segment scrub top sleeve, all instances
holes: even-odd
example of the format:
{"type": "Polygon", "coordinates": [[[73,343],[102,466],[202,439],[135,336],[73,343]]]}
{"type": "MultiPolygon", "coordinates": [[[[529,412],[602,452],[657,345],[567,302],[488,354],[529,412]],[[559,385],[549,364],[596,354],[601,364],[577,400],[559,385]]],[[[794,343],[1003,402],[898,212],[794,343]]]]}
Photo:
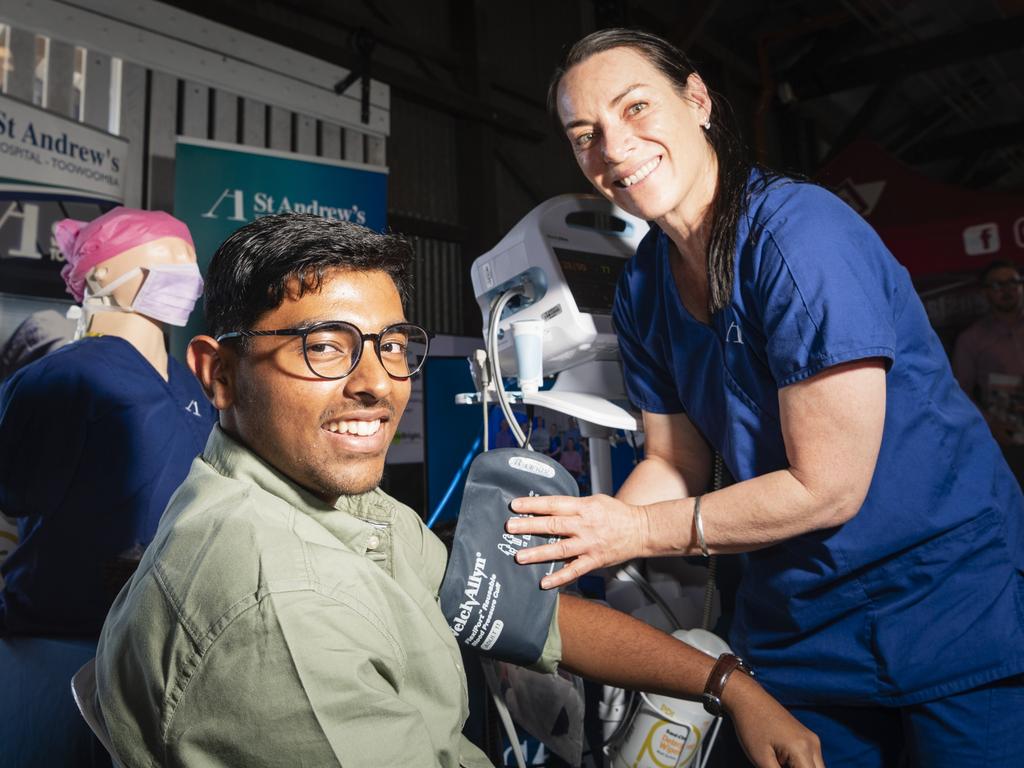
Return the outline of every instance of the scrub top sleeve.
{"type": "Polygon", "coordinates": [[[756,301],[760,304],[769,367],[779,389],[803,380],[831,366],[855,360],[876,357],[885,358],[887,370],[894,359],[896,343],[896,311],[907,299],[898,295],[897,281],[892,279],[892,269],[898,266],[869,225],[837,198],[817,187],[802,185],[814,191],[801,193],[799,202],[790,202],[792,209],[774,226],[766,227],[761,236],[756,283],[756,301]]]}
{"type": "Polygon", "coordinates": [[[0,390],[0,511],[12,517],[42,514],[57,507],[62,503],[79,465],[90,419],[82,404],[88,400],[68,386],[68,381],[43,360],[19,370],[0,390]]]}
{"type": "Polygon", "coordinates": [[[640,299],[631,295],[630,286],[630,273],[628,269],[623,274],[618,285],[612,313],[623,369],[623,375],[627,396],[634,405],[644,411],[663,414],[685,412],[684,408],[677,395],[674,381],[665,361],[658,359],[641,339],[641,331],[637,326],[632,303],[640,299]]]}

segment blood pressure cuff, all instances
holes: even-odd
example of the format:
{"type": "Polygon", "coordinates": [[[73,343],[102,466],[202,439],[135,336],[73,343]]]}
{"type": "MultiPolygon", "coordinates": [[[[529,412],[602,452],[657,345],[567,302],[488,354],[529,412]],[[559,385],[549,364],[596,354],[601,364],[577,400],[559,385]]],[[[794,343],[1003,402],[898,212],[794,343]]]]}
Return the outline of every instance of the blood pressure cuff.
{"type": "Polygon", "coordinates": [[[487,656],[523,666],[534,664],[541,658],[557,600],[557,590],[542,590],[539,585],[542,577],[552,571],[558,563],[517,564],[514,557],[519,549],[555,542],[558,538],[508,534],[504,525],[512,513],[508,504],[517,497],[540,495],[580,495],[576,482],[564,467],[546,455],[515,448],[505,448],[482,453],[473,461],[468,474],[450,558],[440,591],[440,606],[453,633],[460,643],[487,656]]]}

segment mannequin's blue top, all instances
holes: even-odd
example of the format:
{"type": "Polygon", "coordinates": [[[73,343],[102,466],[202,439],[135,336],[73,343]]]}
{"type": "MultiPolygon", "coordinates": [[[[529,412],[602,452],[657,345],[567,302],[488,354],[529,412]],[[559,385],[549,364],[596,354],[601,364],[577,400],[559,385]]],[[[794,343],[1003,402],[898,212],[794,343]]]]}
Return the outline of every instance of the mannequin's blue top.
{"type": "Polygon", "coordinates": [[[6,584],[0,602],[0,633],[43,635],[97,635],[129,562],[152,538],[167,501],[188,472],[191,462],[203,449],[217,415],[193,375],[173,358],[168,359],[168,381],[128,342],[112,335],[75,341],[14,373],[0,389],[0,511],[18,519],[19,543],[2,567],[6,584]]]}
{"type": "Polygon", "coordinates": [[[730,640],[736,652],[754,665],[767,689],[787,704],[908,704],[937,698],[1024,671],[1024,499],[981,415],[958,386],[909,277],[865,221],[837,197],[815,185],[784,179],[767,180],[755,170],[748,185],[749,203],[738,229],[732,301],[704,325],[683,306],[670,267],[668,237],[654,225],[621,276],[614,308],[628,394],[636,406],[653,413],[686,413],[739,482],[789,467],[781,426],[778,391],[843,362],[880,358],[886,365],[886,409],[881,449],[866,500],[854,518],[839,527],[805,534],[747,555],[730,640]]]}

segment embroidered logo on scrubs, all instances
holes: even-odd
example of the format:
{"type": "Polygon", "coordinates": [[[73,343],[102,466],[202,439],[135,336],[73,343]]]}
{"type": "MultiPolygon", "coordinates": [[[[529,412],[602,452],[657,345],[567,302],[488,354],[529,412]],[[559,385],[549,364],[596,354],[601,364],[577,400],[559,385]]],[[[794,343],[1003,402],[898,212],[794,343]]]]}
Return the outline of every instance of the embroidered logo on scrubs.
{"type": "Polygon", "coordinates": [[[194,398],[186,407],[186,411],[197,417],[201,417],[198,404],[194,398]]]}
{"type": "Polygon", "coordinates": [[[725,342],[744,345],[742,330],[740,326],[734,321],[733,321],[727,330],[725,342]]]}

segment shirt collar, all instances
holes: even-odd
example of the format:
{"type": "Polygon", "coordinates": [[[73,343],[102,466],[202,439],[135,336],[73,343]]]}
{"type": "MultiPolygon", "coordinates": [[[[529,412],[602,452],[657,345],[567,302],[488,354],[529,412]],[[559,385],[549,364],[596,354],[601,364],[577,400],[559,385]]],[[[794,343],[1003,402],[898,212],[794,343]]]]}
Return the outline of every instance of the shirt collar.
{"type": "Polygon", "coordinates": [[[362,494],[341,496],[333,506],[297,484],[216,425],[211,432],[202,458],[220,474],[239,480],[249,482],[284,501],[301,512],[323,521],[324,514],[340,510],[372,523],[391,523],[395,514],[395,505],[387,495],[378,488],[362,494]]]}

